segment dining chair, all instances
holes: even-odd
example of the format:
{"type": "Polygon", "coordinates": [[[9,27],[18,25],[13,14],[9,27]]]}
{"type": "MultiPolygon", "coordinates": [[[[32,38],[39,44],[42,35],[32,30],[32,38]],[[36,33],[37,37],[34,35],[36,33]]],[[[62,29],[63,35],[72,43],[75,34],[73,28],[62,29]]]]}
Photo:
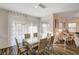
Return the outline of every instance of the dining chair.
{"type": "Polygon", "coordinates": [[[4,49],[0,49],[0,55],[8,55],[7,50],[9,49],[7,48],[2,48],[4,49]]]}
{"type": "Polygon", "coordinates": [[[38,33],[33,33],[33,37],[37,37],[38,35],[38,33]]]}
{"type": "Polygon", "coordinates": [[[41,39],[38,45],[38,48],[36,52],[38,53],[36,54],[42,54],[47,51],[45,49],[47,45],[47,41],[45,39],[41,39]]]}
{"type": "Polygon", "coordinates": [[[49,40],[51,47],[53,45],[54,39],[55,36],[51,36],[50,42],[49,40]]]}
{"type": "Polygon", "coordinates": [[[5,55],[11,55],[12,51],[12,47],[9,47],[5,48],[5,55]]]}
{"type": "Polygon", "coordinates": [[[53,46],[54,36],[52,36],[48,39],[47,40],[47,48],[46,46],[47,50],[46,48],[48,54],[53,54],[53,46]]]}
{"type": "Polygon", "coordinates": [[[27,55],[28,51],[28,47],[27,49],[25,46],[20,47],[17,39],[15,39],[17,48],[17,54],[21,54],[19,55],[26,53],[27,55]]]}
{"type": "Polygon", "coordinates": [[[30,39],[30,33],[26,33],[25,35],[25,39],[30,39]]]}
{"type": "Polygon", "coordinates": [[[3,50],[5,49],[0,49],[0,55],[4,55],[4,51],[3,50]]]}

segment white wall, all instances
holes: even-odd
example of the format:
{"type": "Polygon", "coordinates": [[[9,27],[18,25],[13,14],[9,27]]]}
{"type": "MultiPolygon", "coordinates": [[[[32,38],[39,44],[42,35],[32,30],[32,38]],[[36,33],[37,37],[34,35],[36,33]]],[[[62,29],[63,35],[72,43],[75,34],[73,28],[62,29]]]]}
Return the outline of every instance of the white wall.
{"type": "Polygon", "coordinates": [[[7,47],[8,45],[8,12],[4,10],[0,9],[0,49],[3,48],[7,47]]]}

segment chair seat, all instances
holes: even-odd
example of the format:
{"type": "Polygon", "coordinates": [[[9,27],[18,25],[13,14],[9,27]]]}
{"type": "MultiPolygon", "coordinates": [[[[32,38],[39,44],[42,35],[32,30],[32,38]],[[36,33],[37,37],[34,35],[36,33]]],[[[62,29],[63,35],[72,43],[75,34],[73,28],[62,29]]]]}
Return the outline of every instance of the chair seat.
{"type": "Polygon", "coordinates": [[[28,51],[28,49],[24,48],[19,48],[20,51],[18,52],[21,54],[27,53],[28,51]]]}
{"type": "Polygon", "coordinates": [[[40,53],[44,51],[44,49],[40,49],[42,50],[37,50],[35,51],[40,53]]]}
{"type": "Polygon", "coordinates": [[[19,48],[21,52],[25,51],[29,50],[28,49],[24,47],[21,47],[19,48]]]}

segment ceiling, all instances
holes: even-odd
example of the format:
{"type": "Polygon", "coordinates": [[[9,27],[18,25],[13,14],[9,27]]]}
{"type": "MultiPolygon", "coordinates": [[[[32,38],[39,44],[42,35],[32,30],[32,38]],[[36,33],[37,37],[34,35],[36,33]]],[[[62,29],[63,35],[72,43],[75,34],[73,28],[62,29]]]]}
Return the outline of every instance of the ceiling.
{"type": "MultiPolygon", "coordinates": [[[[46,6],[46,8],[40,8],[42,7],[35,8],[35,6],[36,6],[40,3],[0,3],[0,8],[1,8],[14,11],[26,14],[37,17],[42,17],[46,16],[51,15],[54,13],[60,13],[59,16],[60,15],[64,15],[62,14],[59,12],[65,12],[70,11],[79,10],[79,4],[77,3],[43,3],[44,6],[46,6]]],[[[79,14],[78,13],[78,15],[79,15],[79,14]]]]}
{"type": "Polygon", "coordinates": [[[79,20],[79,10],[74,10],[76,11],[70,11],[66,12],[56,13],[55,15],[63,17],[65,19],[74,19],[78,18],[79,20]]]}

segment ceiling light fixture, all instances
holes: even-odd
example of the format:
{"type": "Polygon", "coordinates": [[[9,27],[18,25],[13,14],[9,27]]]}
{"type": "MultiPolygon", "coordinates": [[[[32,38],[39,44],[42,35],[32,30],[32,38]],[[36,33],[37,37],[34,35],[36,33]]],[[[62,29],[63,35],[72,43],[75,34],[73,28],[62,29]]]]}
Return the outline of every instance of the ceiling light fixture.
{"type": "Polygon", "coordinates": [[[40,2],[39,7],[43,8],[47,8],[46,7],[44,4],[41,3],[40,2]]]}
{"type": "Polygon", "coordinates": [[[36,8],[41,7],[42,8],[46,8],[46,6],[41,3],[33,7],[36,8]]]}

